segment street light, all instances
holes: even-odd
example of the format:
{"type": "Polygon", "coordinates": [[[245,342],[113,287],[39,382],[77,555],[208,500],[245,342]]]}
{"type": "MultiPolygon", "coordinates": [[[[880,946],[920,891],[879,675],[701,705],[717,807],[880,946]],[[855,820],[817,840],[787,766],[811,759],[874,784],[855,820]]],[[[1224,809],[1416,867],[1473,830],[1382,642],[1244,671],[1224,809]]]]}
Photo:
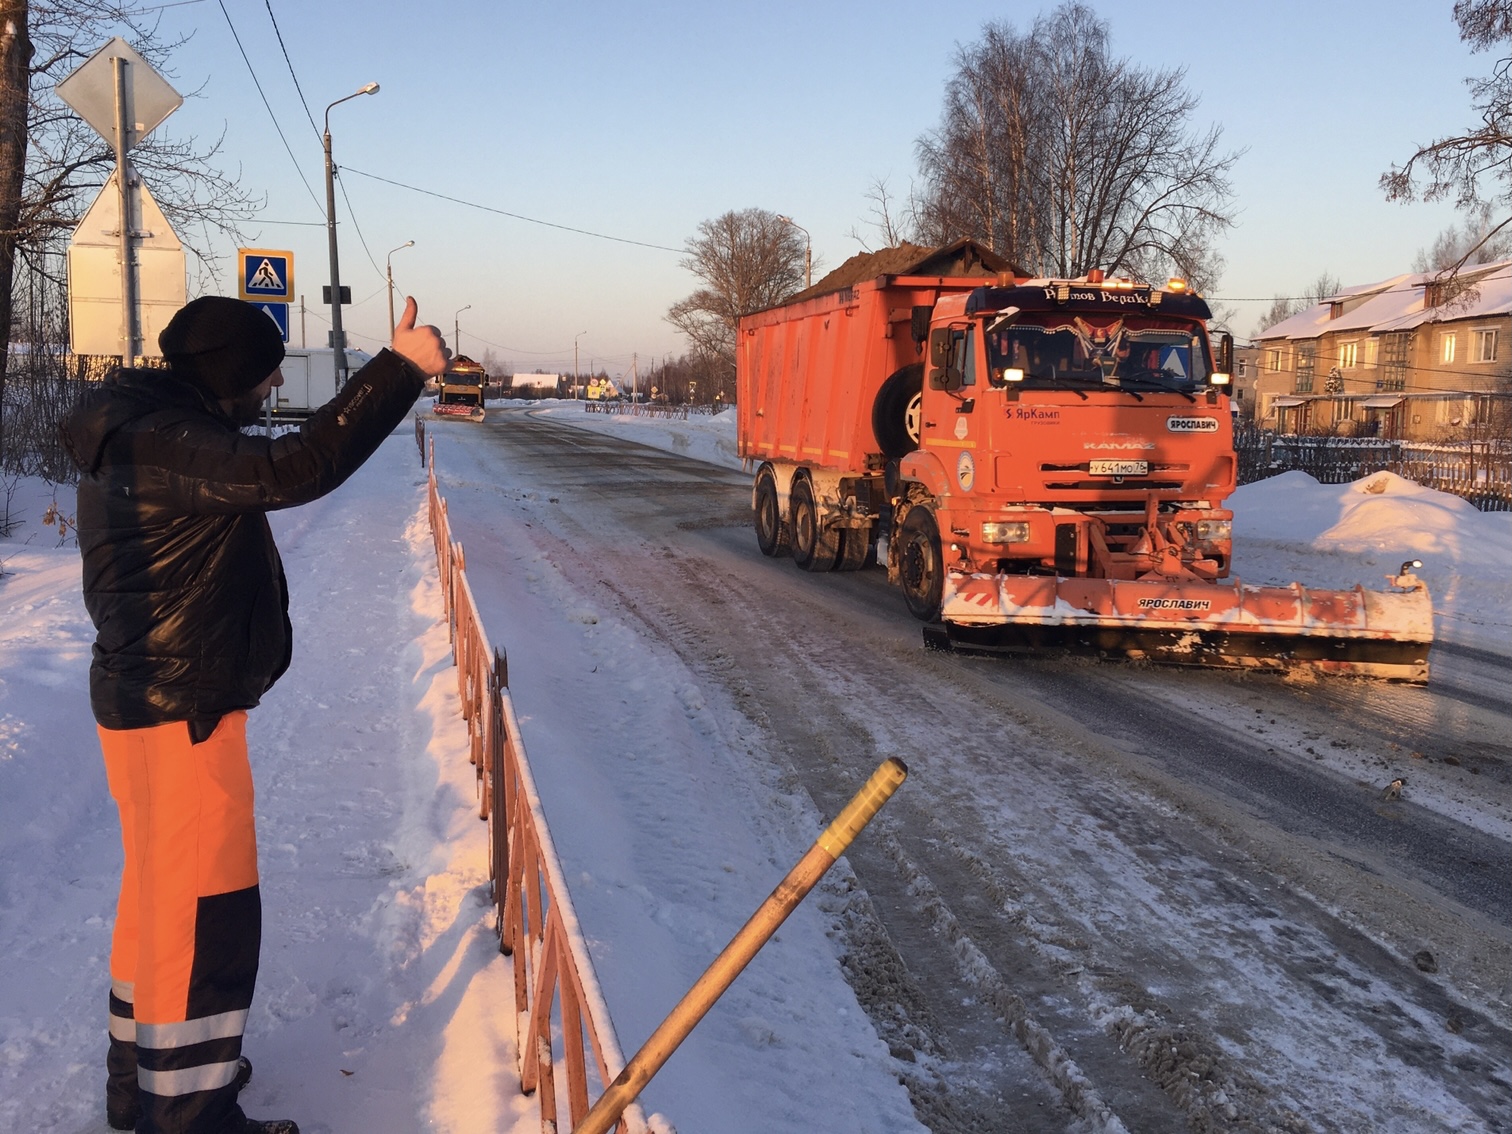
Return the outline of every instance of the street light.
{"type": "Polygon", "coordinates": [[[330,267],[332,339],[335,380],[338,389],[344,384],[346,367],[345,342],[342,323],[335,211],[334,172],[329,117],[331,109],[343,102],[362,95],[377,93],[380,84],[373,82],[367,84],[354,93],[332,102],[325,109],[323,141],[327,207],[327,221],[330,267]]]}
{"type": "Polygon", "coordinates": [[[804,234],[806,243],[805,256],[805,291],[811,286],[811,271],[812,251],[811,238],[807,229],[796,223],[790,216],[778,215],[777,220],[798,229],[804,234]]]}
{"type": "Polygon", "coordinates": [[[415,242],[410,240],[391,250],[386,256],[386,272],[388,295],[388,309],[390,332],[390,339],[392,340],[396,327],[394,307],[394,291],[393,287],[391,257],[395,252],[413,246],[415,242]]]}
{"type": "Polygon", "coordinates": [[[587,333],[586,331],[577,334],[574,338],[574,364],[573,387],[574,399],[577,399],[577,391],[579,383],[579,368],[578,339],[587,333]]]}
{"type": "Polygon", "coordinates": [[[470,304],[457,310],[454,316],[454,355],[460,356],[460,343],[459,318],[461,313],[471,308],[470,304]]]}

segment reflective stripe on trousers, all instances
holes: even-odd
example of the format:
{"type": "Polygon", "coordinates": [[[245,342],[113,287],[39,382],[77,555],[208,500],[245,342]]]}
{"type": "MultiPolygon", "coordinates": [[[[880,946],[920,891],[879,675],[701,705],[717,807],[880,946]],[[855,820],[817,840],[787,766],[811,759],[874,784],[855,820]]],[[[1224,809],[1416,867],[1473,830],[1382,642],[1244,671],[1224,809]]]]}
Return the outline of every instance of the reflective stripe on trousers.
{"type": "Polygon", "coordinates": [[[107,1090],[112,1101],[123,1101],[135,1086],[142,1115],[137,1134],[198,1134],[221,1130],[239,1112],[232,1087],[257,971],[260,919],[252,782],[245,740],[246,713],[227,714],[207,741],[192,745],[186,723],[175,723],[135,730],[99,730],[110,788],[120,812],[125,860],[111,950],[110,1047],[107,1090]]]}

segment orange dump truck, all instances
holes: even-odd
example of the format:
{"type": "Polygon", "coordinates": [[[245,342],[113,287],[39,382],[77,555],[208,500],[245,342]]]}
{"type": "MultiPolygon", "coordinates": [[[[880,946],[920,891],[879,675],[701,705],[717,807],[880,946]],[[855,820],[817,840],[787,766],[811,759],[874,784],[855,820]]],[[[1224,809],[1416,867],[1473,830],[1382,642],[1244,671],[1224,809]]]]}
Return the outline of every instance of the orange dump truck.
{"type": "Polygon", "coordinates": [[[993,650],[1060,649],[1186,664],[1323,670],[1413,681],[1426,681],[1433,625],[1428,593],[1407,566],[1381,590],[1246,585],[1231,577],[1232,513],[1223,506],[1237,483],[1228,387],[1233,341],[1208,336],[1209,306],[1178,279],[1160,288],[1092,273],[1078,280],[1030,279],[994,263],[990,252],[964,242],[908,257],[857,258],[786,305],[747,316],[739,324],[737,364],[739,453],[755,468],[752,511],[759,549],[811,571],[854,570],[879,557],[933,647],[993,650]]]}

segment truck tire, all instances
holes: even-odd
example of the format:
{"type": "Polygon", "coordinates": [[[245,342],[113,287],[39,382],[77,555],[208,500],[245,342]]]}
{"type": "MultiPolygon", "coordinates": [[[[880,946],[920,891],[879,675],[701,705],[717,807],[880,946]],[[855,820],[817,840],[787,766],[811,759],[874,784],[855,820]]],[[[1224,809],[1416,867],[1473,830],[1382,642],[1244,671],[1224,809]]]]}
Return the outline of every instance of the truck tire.
{"type": "Polygon", "coordinates": [[[896,460],[917,449],[919,445],[919,428],[923,383],[923,363],[915,363],[898,369],[883,382],[874,401],[872,419],[874,434],[884,456],[887,460],[896,460]]]}
{"type": "Polygon", "coordinates": [[[898,561],[900,582],[908,610],[921,621],[932,622],[939,618],[945,572],[942,558],[940,538],[936,522],[927,507],[915,506],[908,511],[902,523],[898,539],[898,561]]]}
{"type": "Polygon", "coordinates": [[[791,530],[784,518],[774,475],[769,467],[763,467],[757,474],[754,498],[754,526],[759,548],[764,556],[777,558],[791,554],[791,530]]]}
{"type": "Polygon", "coordinates": [[[840,549],[835,568],[838,571],[857,571],[869,563],[875,563],[875,545],[874,534],[875,530],[871,525],[864,528],[847,528],[841,530],[841,538],[840,549]]]}
{"type": "Polygon", "coordinates": [[[794,561],[799,567],[812,572],[825,572],[834,569],[840,550],[840,529],[822,526],[822,518],[811,480],[805,475],[794,480],[791,492],[791,512],[792,554],[794,561]]]}

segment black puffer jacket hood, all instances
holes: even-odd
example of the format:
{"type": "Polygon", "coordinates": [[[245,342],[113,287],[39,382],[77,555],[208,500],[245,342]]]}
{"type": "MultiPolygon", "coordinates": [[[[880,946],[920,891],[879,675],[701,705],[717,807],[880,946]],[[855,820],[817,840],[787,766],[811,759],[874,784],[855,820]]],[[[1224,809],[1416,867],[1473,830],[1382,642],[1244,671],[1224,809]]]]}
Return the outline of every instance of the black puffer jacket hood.
{"type": "Polygon", "coordinates": [[[88,394],[61,427],[64,444],[81,470],[77,514],[85,602],[97,629],[91,672],[91,701],[97,721],[109,729],[140,728],[177,720],[212,725],[226,712],[253,707],[289,665],[292,638],[284,573],[265,513],[318,498],[348,478],[403,418],[423,386],[423,375],[387,350],[350,380],[339,395],[299,429],[278,439],[246,435],[198,388],[162,370],[125,370],[88,394]]]}

